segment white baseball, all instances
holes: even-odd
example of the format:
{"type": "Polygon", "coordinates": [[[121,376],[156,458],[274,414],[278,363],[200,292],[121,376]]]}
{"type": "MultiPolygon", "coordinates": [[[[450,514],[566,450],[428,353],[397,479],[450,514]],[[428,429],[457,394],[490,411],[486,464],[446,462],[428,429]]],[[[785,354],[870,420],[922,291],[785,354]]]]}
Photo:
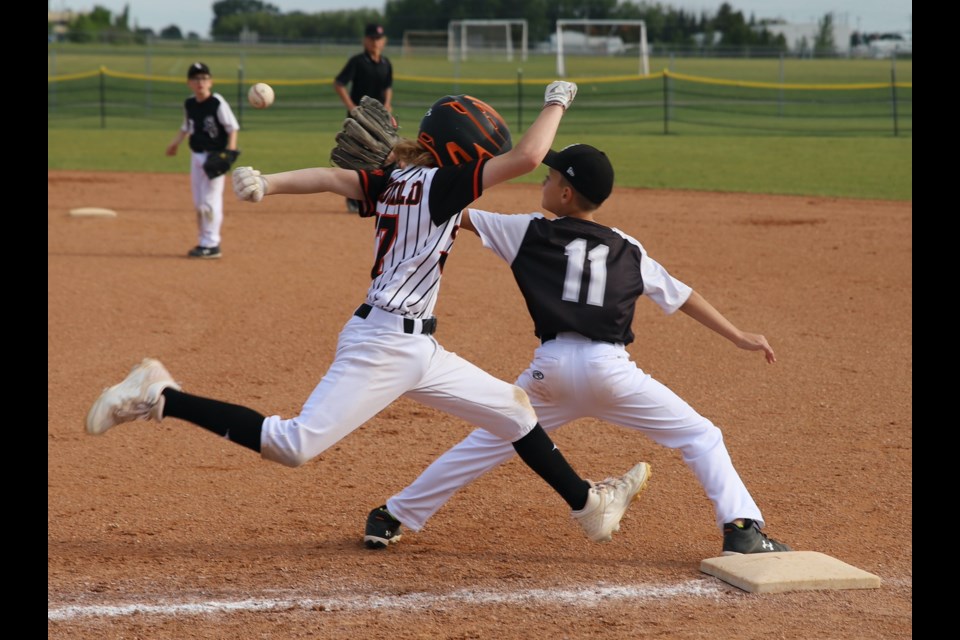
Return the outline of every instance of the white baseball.
{"type": "Polygon", "coordinates": [[[248,93],[248,102],[255,108],[260,109],[264,109],[268,107],[274,102],[275,94],[273,88],[268,84],[260,82],[251,86],[248,93]]]}

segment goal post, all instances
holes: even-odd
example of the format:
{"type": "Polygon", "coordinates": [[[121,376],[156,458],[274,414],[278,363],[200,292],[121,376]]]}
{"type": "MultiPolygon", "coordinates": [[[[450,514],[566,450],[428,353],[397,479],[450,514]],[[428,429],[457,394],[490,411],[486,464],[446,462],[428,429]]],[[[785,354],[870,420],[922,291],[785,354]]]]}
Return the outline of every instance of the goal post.
{"type": "Polygon", "coordinates": [[[467,60],[469,49],[498,53],[502,50],[508,61],[512,61],[514,57],[515,41],[519,31],[519,47],[521,51],[521,60],[526,61],[528,56],[528,24],[526,19],[466,19],[462,20],[451,20],[448,24],[448,57],[449,61],[460,60],[467,60]]]}
{"type": "Polygon", "coordinates": [[[557,19],[556,27],[557,73],[559,77],[565,77],[565,26],[577,26],[584,27],[583,35],[579,37],[578,46],[574,47],[570,41],[572,34],[577,33],[571,30],[566,30],[567,44],[567,51],[577,50],[595,55],[601,53],[608,55],[625,52],[622,39],[613,40],[610,36],[592,36],[589,32],[592,27],[637,27],[639,31],[638,43],[639,57],[639,75],[649,75],[649,65],[646,28],[644,20],[612,20],[590,19],[557,19]]]}

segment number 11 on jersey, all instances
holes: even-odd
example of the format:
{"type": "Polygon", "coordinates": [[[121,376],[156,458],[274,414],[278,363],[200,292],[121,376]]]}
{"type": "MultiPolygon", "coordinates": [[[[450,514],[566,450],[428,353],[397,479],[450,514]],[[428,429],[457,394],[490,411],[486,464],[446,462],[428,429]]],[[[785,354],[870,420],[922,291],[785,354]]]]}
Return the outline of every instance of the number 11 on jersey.
{"type": "Polygon", "coordinates": [[[597,306],[603,306],[604,295],[607,277],[606,260],[609,253],[609,248],[602,244],[587,252],[587,241],[581,238],[568,243],[565,248],[565,254],[568,259],[565,277],[562,300],[579,303],[584,269],[587,259],[590,263],[590,277],[587,294],[586,304],[597,306]]]}

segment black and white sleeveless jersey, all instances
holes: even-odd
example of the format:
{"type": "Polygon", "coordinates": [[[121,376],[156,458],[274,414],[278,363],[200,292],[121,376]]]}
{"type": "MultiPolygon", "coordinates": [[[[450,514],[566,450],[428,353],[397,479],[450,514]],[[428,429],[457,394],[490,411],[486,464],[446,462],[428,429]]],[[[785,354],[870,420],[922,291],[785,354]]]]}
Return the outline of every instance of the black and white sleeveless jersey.
{"type": "Polygon", "coordinates": [[[360,203],[361,217],[376,215],[374,259],[366,302],[385,310],[410,318],[426,318],[433,315],[444,264],[452,248],[464,208],[482,195],[482,169],[489,157],[474,162],[440,168],[412,166],[403,168],[393,165],[382,170],[358,171],[365,196],[360,203]]]}
{"type": "Polygon", "coordinates": [[[510,265],[535,325],[535,334],[540,337],[567,331],[576,332],[594,340],[628,344],[635,339],[631,328],[637,298],[644,293],[667,313],[675,312],[688,299],[693,289],[671,276],[660,264],[650,258],[637,240],[619,230],[592,222],[568,217],[548,219],[539,213],[507,215],[469,209],[470,220],[477,230],[484,244],[510,265]]]}
{"type": "Polygon", "coordinates": [[[218,93],[214,93],[201,103],[193,95],[185,100],[185,118],[180,130],[189,132],[189,147],[193,152],[218,151],[226,148],[228,140],[228,133],[240,129],[239,124],[227,101],[218,93]]]}

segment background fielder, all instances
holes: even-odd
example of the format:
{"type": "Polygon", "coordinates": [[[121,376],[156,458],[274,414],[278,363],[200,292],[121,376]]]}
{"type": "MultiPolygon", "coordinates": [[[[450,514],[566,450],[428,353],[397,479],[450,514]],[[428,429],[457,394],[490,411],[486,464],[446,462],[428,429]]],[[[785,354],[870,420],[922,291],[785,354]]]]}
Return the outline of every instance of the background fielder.
{"type": "MultiPolygon", "coordinates": [[[[678,449],[715,506],[717,525],[724,530],[723,554],[789,551],[789,547],[762,534],[763,516],[732,464],[719,429],[670,390],[634,364],[624,346],[635,340],[631,327],[637,298],[643,293],[668,314],[679,309],[744,349],[763,351],[768,362],[773,363],[776,355],[764,336],[740,331],[695,291],[669,274],[631,235],[595,222],[594,213],[613,191],[614,171],[605,154],[589,145],[579,144],[546,154],[543,161],[550,169],[541,187],[541,207],[559,217],[550,220],[541,214],[505,215],[470,209],[462,213],[461,226],[477,234],[485,245],[510,265],[542,343],[528,368],[515,382],[528,394],[544,429],[549,432],[581,417],[593,417],[642,432],[663,446],[678,449]]],[[[381,516],[398,536],[402,525],[418,530],[456,491],[513,456],[509,446],[480,428],[436,460],[412,483],[379,507],[381,516]]]]}
{"type": "Polygon", "coordinates": [[[185,100],[183,122],[177,134],[167,147],[165,155],[172,156],[176,155],[180,143],[189,136],[189,145],[191,152],[191,191],[196,214],[198,230],[198,245],[188,252],[188,257],[206,259],[221,258],[221,229],[223,221],[223,198],[225,175],[209,179],[203,167],[209,152],[236,150],[240,126],[229,104],[221,94],[212,92],[213,82],[211,72],[207,65],[201,62],[194,62],[187,72],[188,85],[195,95],[185,100]]]}

